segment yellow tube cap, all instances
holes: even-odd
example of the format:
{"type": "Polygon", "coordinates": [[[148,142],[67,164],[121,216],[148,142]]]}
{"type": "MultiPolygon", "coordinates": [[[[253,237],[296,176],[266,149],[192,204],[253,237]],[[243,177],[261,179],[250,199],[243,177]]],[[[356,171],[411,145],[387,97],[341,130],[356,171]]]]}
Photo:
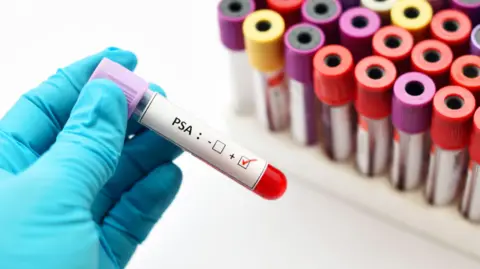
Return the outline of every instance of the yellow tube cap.
{"type": "Polygon", "coordinates": [[[391,18],[392,24],[398,26],[407,30],[413,35],[416,41],[419,41],[427,38],[428,32],[428,26],[432,18],[433,14],[433,9],[428,1],[416,0],[402,0],[396,2],[393,6],[391,10],[391,18]]]}
{"type": "Polygon", "coordinates": [[[256,69],[263,72],[269,72],[277,70],[284,67],[284,57],[283,34],[285,30],[285,22],[280,14],[272,10],[262,9],[254,12],[247,16],[243,24],[243,31],[245,42],[245,49],[249,59],[250,64],[256,69]]]}

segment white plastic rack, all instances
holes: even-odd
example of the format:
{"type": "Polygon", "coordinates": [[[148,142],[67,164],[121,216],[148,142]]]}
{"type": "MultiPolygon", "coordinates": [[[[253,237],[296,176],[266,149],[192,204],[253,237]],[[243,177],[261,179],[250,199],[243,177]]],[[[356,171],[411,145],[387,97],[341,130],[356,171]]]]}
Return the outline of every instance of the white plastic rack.
{"type": "Polygon", "coordinates": [[[279,133],[273,133],[261,127],[254,117],[240,117],[230,114],[228,121],[229,135],[243,145],[263,157],[289,175],[294,175],[294,178],[302,179],[317,187],[339,198],[369,211],[375,215],[394,222],[408,231],[445,245],[463,254],[480,261],[480,224],[476,224],[467,220],[460,214],[456,205],[441,207],[435,207],[428,204],[424,198],[422,189],[411,192],[401,192],[394,189],[390,184],[386,175],[372,178],[364,177],[358,173],[352,161],[347,163],[335,163],[326,157],[319,145],[308,147],[294,144],[287,131],[279,133]]]}

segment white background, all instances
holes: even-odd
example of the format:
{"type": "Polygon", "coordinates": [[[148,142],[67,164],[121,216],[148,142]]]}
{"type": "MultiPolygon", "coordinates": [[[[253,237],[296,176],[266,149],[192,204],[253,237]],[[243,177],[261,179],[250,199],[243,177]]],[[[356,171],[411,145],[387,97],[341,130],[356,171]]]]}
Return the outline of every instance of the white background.
{"type": "MultiPolygon", "coordinates": [[[[435,244],[368,215],[293,178],[289,178],[289,189],[283,199],[273,202],[260,199],[186,153],[178,161],[184,172],[184,182],[178,197],[129,264],[129,268],[166,268],[170,269],[191,268],[235,269],[240,268],[262,269],[267,268],[285,269],[334,268],[413,268],[458,269],[480,268],[479,264],[451,250],[435,244]]],[[[138,73],[163,87],[171,100],[222,130],[228,126],[223,113],[228,107],[228,79],[226,55],[219,42],[216,20],[216,0],[154,1],[109,0],[55,1],[16,0],[0,2],[1,56],[0,66],[1,86],[0,92],[1,112],[5,112],[15,101],[21,93],[34,87],[61,67],[111,45],[135,51],[139,59],[138,73]],[[223,102],[213,101],[213,97],[223,102]]]]}

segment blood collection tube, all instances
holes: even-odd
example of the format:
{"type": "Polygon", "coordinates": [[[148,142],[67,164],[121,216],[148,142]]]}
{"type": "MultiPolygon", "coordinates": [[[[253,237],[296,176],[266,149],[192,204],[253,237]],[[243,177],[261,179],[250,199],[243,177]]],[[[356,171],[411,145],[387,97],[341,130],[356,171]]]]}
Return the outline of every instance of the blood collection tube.
{"type": "Polygon", "coordinates": [[[304,0],[267,0],[267,4],[270,9],[277,12],[283,17],[285,23],[285,27],[287,30],[291,26],[301,21],[301,7],[304,0]]]}
{"type": "Polygon", "coordinates": [[[361,6],[369,9],[375,12],[380,16],[382,25],[386,25],[390,24],[390,12],[393,5],[397,0],[385,0],[381,1],[375,0],[361,0],[361,6]]]}
{"type": "Polygon", "coordinates": [[[432,8],[429,2],[420,0],[403,0],[395,2],[391,10],[391,18],[392,24],[403,28],[409,31],[413,35],[415,42],[417,42],[428,38],[429,30],[428,26],[432,18],[433,12],[432,8]]]}
{"type": "Polygon", "coordinates": [[[464,13],[470,18],[472,25],[475,25],[480,24],[480,1],[476,0],[451,0],[451,7],[458,10],[462,11],[464,13]]]}
{"type": "Polygon", "coordinates": [[[250,64],[253,68],[254,92],[254,96],[256,107],[256,113],[259,121],[271,131],[278,131],[283,130],[289,127],[289,94],[284,73],[284,52],[283,35],[285,30],[283,18],[275,11],[265,9],[263,10],[258,10],[248,15],[243,24],[243,30],[245,38],[245,45],[250,64]]]}
{"type": "Polygon", "coordinates": [[[385,26],[375,33],[372,43],[373,51],[375,55],[381,56],[393,62],[396,68],[398,76],[410,70],[410,54],[414,44],[413,37],[408,31],[404,29],[397,26],[388,25],[390,26],[385,26]]]}
{"type": "Polygon", "coordinates": [[[290,113],[290,128],[294,141],[304,145],[310,145],[316,143],[318,136],[316,132],[318,126],[316,122],[315,100],[315,96],[313,88],[313,56],[318,49],[323,46],[325,38],[323,32],[315,26],[307,23],[301,23],[293,26],[288,30],[284,37],[285,49],[286,74],[289,79],[290,113]]]}
{"type": "Polygon", "coordinates": [[[324,32],[326,40],[325,44],[333,44],[338,43],[338,20],[343,10],[341,5],[338,0],[306,0],[302,6],[302,15],[303,21],[316,25],[318,27],[324,32]]]}
{"type": "Polygon", "coordinates": [[[380,56],[368,56],[359,62],[355,68],[356,88],[356,94],[355,105],[358,115],[359,113],[358,122],[356,160],[357,167],[362,174],[368,176],[374,176],[384,172],[389,164],[390,158],[392,139],[392,127],[390,119],[391,111],[392,90],[397,74],[394,64],[390,61],[380,56]]]}
{"type": "Polygon", "coordinates": [[[454,60],[451,67],[450,72],[450,78],[451,84],[461,86],[467,89],[472,92],[475,97],[477,105],[480,105],[480,56],[472,55],[464,55],[454,60]]]}
{"type": "Polygon", "coordinates": [[[170,102],[163,96],[148,89],[148,83],[137,75],[120,65],[105,58],[98,66],[90,79],[108,79],[116,83],[123,90],[128,102],[128,116],[136,119],[139,123],[171,141],[245,187],[266,199],[276,199],[282,196],[286,189],[287,183],[286,178],[283,173],[258,156],[227,138],[198,119],[170,102]]]}
{"type": "Polygon", "coordinates": [[[432,79],[424,74],[416,72],[408,72],[398,77],[394,85],[394,90],[392,101],[392,122],[394,129],[392,164],[390,172],[390,181],[395,188],[403,191],[416,189],[423,183],[427,175],[428,159],[430,152],[430,143],[429,134],[432,112],[432,103],[436,90],[435,85],[432,79]]]}
{"type": "Polygon", "coordinates": [[[473,118],[473,124],[472,133],[469,146],[469,160],[470,160],[465,184],[463,190],[460,205],[460,211],[466,218],[475,222],[480,222],[480,108],[477,108],[473,118]]]}
{"type": "Polygon", "coordinates": [[[432,145],[429,163],[429,169],[424,193],[428,202],[433,205],[447,205],[453,203],[458,196],[466,172],[468,160],[468,146],[473,114],[475,109],[475,100],[473,94],[467,90],[459,86],[452,86],[450,85],[438,90],[434,98],[431,128],[431,137],[432,145]]]}
{"type": "Polygon", "coordinates": [[[449,71],[453,58],[452,50],[447,45],[440,41],[432,39],[427,40],[424,40],[416,44],[413,48],[411,54],[411,60],[412,70],[423,73],[431,77],[435,83],[437,90],[449,84],[449,71]]]}
{"type": "Polygon", "coordinates": [[[253,113],[255,105],[254,106],[253,91],[252,72],[245,49],[242,27],[243,22],[246,16],[255,10],[255,3],[251,0],[221,0],[218,6],[218,17],[220,32],[220,36],[223,44],[229,53],[230,63],[230,73],[232,77],[232,81],[231,85],[232,89],[232,101],[234,110],[237,114],[242,115],[253,113]]]}
{"type": "Polygon", "coordinates": [[[480,56],[480,24],[476,26],[475,26],[471,32],[470,39],[470,54],[480,56]]]}
{"type": "Polygon", "coordinates": [[[355,7],[346,11],[341,15],[339,23],[340,31],[340,43],[345,47],[350,50],[354,58],[355,63],[356,63],[365,57],[372,54],[372,38],[376,31],[378,31],[381,25],[380,18],[376,13],[366,8],[360,7],[355,7]]]}
{"type": "Polygon", "coordinates": [[[430,31],[433,38],[441,41],[446,44],[451,48],[455,58],[469,53],[469,40],[472,27],[470,20],[465,14],[457,10],[449,9],[440,11],[434,15],[430,24],[430,31]]]}
{"type": "Polygon", "coordinates": [[[321,101],[322,113],[321,113],[323,136],[324,140],[322,144],[328,157],[336,161],[343,161],[349,158],[355,150],[355,139],[354,135],[356,127],[356,117],[353,104],[355,84],[353,74],[354,67],[352,54],[345,47],[338,45],[327,45],[317,51],[313,59],[314,73],[314,87],[317,98],[321,101]]]}

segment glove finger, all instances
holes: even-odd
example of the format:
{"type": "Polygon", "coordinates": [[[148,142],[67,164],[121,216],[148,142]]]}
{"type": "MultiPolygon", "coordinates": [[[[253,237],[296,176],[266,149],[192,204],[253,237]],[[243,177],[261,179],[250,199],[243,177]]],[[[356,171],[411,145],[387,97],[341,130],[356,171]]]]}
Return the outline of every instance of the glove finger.
{"type": "Polygon", "coordinates": [[[134,185],[131,190],[124,194],[121,199],[113,208],[105,219],[102,228],[103,234],[118,262],[121,267],[125,266],[135,250],[137,245],[144,241],[148,234],[170,205],[178,193],[182,180],[182,173],[180,169],[172,163],[167,163],[160,166],[146,177],[134,185]]]}
{"type": "Polygon", "coordinates": [[[43,177],[39,180],[55,181],[48,185],[63,193],[68,193],[63,197],[69,197],[68,202],[73,201],[77,203],[76,197],[86,204],[80,204],[90,210],[91,203],[105,183],[114,173],[122,150],[127,120],[127,105],[125,96],[119,87],[113,82],[106,80],[94,80],[87,83],[83,89],[68,121],[58,136],[57,140],[47,152],[25,172],[33,174],[34,178],[43,177]]]}
{"type": "MultiPolygon", "coordinates": [[[[92,206],[92,214],[94,219],[97,223],[101,223],[105,215],[120,198],[124,192],[128,190],[139,180],[143,178],[160,165],[167,162],[171,162],[183,152],[180,148],[170,142],[152,131],[147,130],[126,143],[123,150],[117,169],[114,175],[105,185],[96,198],[92,206]]],[[[151,90],[164,94],[163,90],[158,86],[153,84],[149,86],[151,90]]]]}
{"type": "Polygon", "coordinates": [[[0,122],[0,129],[10,135],[16,140],[35,153],[39,155],[43,154],[55,141],[58,134],[64,126],[78,97],[80,91],[84,86],[97,66],[104,57],[106,57],[132,70],[136,67],[137,59],[133,53],[115,48],[110,48],[101,52],[83,59],[67,67],[60,69],[54,75],[34,89],[24,94],[4,117],[0,122]]]}

